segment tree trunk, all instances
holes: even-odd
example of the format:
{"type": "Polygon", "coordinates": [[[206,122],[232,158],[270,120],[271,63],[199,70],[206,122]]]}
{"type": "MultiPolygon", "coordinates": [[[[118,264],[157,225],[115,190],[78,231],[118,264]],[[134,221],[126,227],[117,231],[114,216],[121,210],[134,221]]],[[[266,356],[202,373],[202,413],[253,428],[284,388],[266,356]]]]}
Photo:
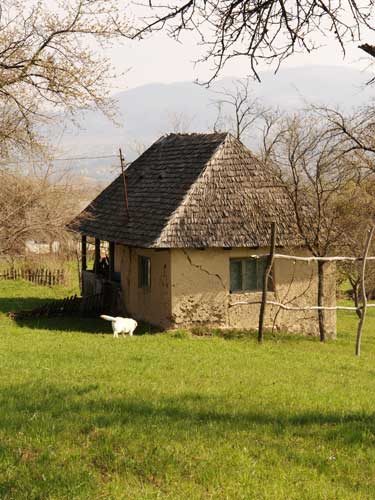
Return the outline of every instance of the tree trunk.
{"type": "MultiPolygon", "coordinates": [[[[324,266],[325,262],[321,261],[318,261],[318,306],[321,307],[323,306],[324,292],[324,266]]],[[[320,309],[318,311],[319,328],[320,342],[324,342],[326,338],[325,319],[325,314],[324,310],[320,309]]]]}
{"type": "Polygon", "coordinates": [[[359,294],[360,296],[359,289],[359,284],[358,282],[352,285],[354,303],[356,308],[356,313],[359,319],[360,317],[361,319],[362,313],[361,309],[359,309],[359,294]]]}
{"type": "Polygon", "coordinates": [[[361,339],[363,327],[366,315],[367,307],[367,301],[365,280],[366,270],[366,262],[371,244],[371,242],[375,228],[373,225],[368,232],[362,264],[360,284],[361,288],[362,304],[361,315],[358,326],[357,332],[355,354],[360,357],[361,343],[361,339]]]}
{"type": "Polygon", "coordinates": [[[277,227],[275,222],[272,222],[271,229],[271,234],[270,253],[267,259],[267,264],[263,278],[262,298],[259,317],[258,332],[258,342],[261,343],[263,342],[263,330],[264,324],[265,310],[267,302],[268,283],[273,264],[276,245],[276,241],[277,227]]]}

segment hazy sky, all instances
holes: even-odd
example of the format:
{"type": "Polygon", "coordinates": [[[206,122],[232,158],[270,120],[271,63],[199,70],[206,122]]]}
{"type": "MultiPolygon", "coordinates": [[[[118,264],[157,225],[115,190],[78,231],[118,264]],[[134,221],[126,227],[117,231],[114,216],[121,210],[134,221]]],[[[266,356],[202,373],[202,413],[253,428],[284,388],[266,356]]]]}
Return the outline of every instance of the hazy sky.
{"type": "MultiPolygon", "coordinates": [[[[112,92],[115,93],[150,83],[169,83],[185,81],[207,81],[211,75],[210,63],[193,63],[204,55],[204,49],[198,43],[198,37],[190,32],[184,33],[180,43],[171,39],[163,32],[158,32],[144,40],[138,41],[123,40],[106,51],[117,74],[126,73],[113,81],[112,92]]],[[[163,109],[164,103],[157,103],[160,107],[159,112],[155,112],[155,107],[153,102],[153,118],[161,122],[149,124],[149,134],[145,134],[143,122],[150,112],[148,108],[146,102],[137,102],[134,107],[127,105],[134,111],[131,119],[126,122],[126,109],[124,123],[127,128],[126,137],[124,130],[113,130],[106,121],[97,119],[83,123],[84,130],[59,132],[58,147],[65,153],[61,156],[73,156],[85,154],[116,154],[119,143],[130,149],[129,144],[135,140],[147,143],[156,129],[163,128],[163,132],[167,131],[163,119],[168,111],[174,111],[174,109],[163,109]]],[[[323,46],[311,54],[295,54],[283,63],[282,68],[311,65],[320,65],[341,66],[365,70],[369,61],[358,47],[359,42],[347,44],[345,59],[338,43],[329,35],[318,42],[323,46]]],[[[244,78],[250,73],[249,61],[246,57],[232,61],[224,68],[219,77],[244,78]]],[[[297,98],[300,102],[299,87],[300,82],[294,80],[293,87],[297,98]]],[[[375,41],[368,33],[361,41],[370,43],[375,41]]],[[[206,119],[207,110],[193,108],[204,116],[201,121],[206,119]]],[[[276,74],[272,89],[279,89],[276,74]]],[[[269,66],[259,67],[259,71],[272,70],[269,66]]],[[[358,88],[368,79],[364,76],[363,80],[358,82],[358,88]]],[[[108,169],[108,162],[103,159],[103,168],[108,169]]],[[[49,5],[57,0],[43,0],[49,5]]],[[[102,163],[94,165],[97,170],[102,163]]],[[[321,78],[317,85],[322,86],[321,78]]],[[[90,170],[92,162],[86,167],[90,170]]],[[[96,50],[101,50],[95,43],[96,50]]],[[[182,102],[189,108],[189,103],[182,102]]],[[[147,92],[139,94],[146,96],[147,92]]],[[[81,161],[76,165],[81,167],[81,161]]],[[[291,98],[288,92],[289,102],[291,98]]]]}
{"type": "MultiPolygon", "coordinates": [[[[200,58],[205,51],[197,44],[197,40],[192,33],[186,33],[180,44],[163,33],[156,33],[150,38],[140,41],[128,41],[111,49],[108,53],[114,66],[119,73],[127,71],[125,75],[117,79],[114,90],[123,90],[153,82],[169,83],[183,80],[192,81],[196,79],[203,81],[207,80],[210,75],[210,63],[202,63],[194,64],[194,61],[200,58]]],[[[282,67],[308,65],[339,65],[367,69],[369,60],[362,51],[358,49],[359,42],[345,44],[346,53],[345,58],[339,45],[330,37],[321,39],[321,48],[310,54],[295,54],[285,61],[282,67]]],[[[249,71],[249,62],[245,57],[231,62],[222,71],[221,76],[247,77],[249,71]]],[[[367,35],[363,41],[372,42],[372,36],[367,35]]],[[[265,65],[259,70],[271,70],[270,66],[265,65]]]]}
{"type": "MultiPolygon", "coordinates": [[[[211,74],[209,63],[194,65],[195,61],[204,55],[204,48],[198,45],[199,40],[198,36],[190,32],[185,32],[180,43],[169,38],[165,32],[159,32],[141,41],[127,41],[117,43],[112,49],[106,51],[110,58],[116,73],[127,73],[114,81],[113,90],[115,92],[154,82],[169,83],[180,81],[207,81],[211,74]]],[[[309,65],[342,65],[365,70],[369,60],[362,51],[358,49],[359,42],[345,44],[346,54],[345,59],[339,45],[334,39],[333,34],[327,30],[326,36],[316,40],[322,47],[318,50],[309,54],[295,54],[285,61],[282,67],[309,65]]],[[[130,25],[141,23],[140,16],[150,16],[150,10],[141,5],[143,0],[131,1],[125,5],[130,0],[118,0],[119,11],[129,20],[130,25]]],[[[218,76],[222,77],[229,76],[237,78],[247,77],[250,71],[248,58],[232,60],[218,76]]],[[[375,34],[362,29],[362,42],[375,43],[375,34]]],[[[49,9],[53,9],[57,0],[42,0],[49,9]]],[[[271,70],[273,68],[265,65],[258,70],[271,70]]],[[[27,4],[38,0],[26,0],[27,4]]]]}

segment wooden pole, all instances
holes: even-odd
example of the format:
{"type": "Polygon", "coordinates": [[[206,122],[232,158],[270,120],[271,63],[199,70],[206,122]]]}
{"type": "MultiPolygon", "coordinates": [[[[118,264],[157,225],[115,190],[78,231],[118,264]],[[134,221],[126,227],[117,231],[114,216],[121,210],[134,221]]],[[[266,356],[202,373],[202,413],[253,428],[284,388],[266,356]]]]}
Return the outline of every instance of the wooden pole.
{"type": "Polygon", "coordinates": [[[367,299],[365,283],[365,279],[366,263],[369,250],[375,227],[375,226],[372,226],[368,233],[362,264],[361,275],[361,283],[362,303],[362,307],[361,316],[359,320],[357,332],[355,354],[360,357],[361,339],[363,327],[367,310],[367,299]]]}
{"type": "Polygon", "coordinates": [[[267,264],[263,278],[262,300],[260,309],[258,331],[258,342],[261,343],[263,342],[263,333],[265,312],[267,300],[268,282],[270,273],[273,265],[275,252],[276,242],[276,235],[277,231],[275,222],[273,222],[271,228],[271,232],[270,253],[267,259],[267,264]]]}
{"type": "Polygon", "coordinates": [[[101,253],[100,250],[100,239],[96,238],[95,239],[95,253],[94,268],[94,272],[97,273],[98,273],[99,269],[101,253]]]}
{"type": "Polygon", "coordinates": [[[109,242],[109,280],[113,280],[113,276],[115,267],[115,243],[113,242],[109,242]]]}
{"type": "Polygon", "coordinates": [[[127,218],[129,221],[129,211],[128,202],[127,185],[126,181],[125,164],[124,157],[123,157],[121,148],[119,148],[120,160],[122,173],[123,183],[124,197],[126,213],[127,218]]]}
{"type": "Polygon", "coordinates": [[[324,276],[325,278],[324,268],[325,262],[321,261],[317,261],[318,273],[318,287],[317,300],[319,308],[318,311],[318,317],[319,333],[320,341],[324,343],[326,336],[326,332],[325,317],[323,305],[324,301],[324,276]]]}
{"type": "Polygon", "coordinates": [[[82,235],[82,270],[86,270],[87,268],[87,237],[84,235],[82,235]]]}
{"type": "Polygon", "coordinates": [[[81,276],[81,281],[82,295],[84,292],[84,271],[86,271],[87,267],[87,239],[86,235],[82,235],[81,244],[81,267],[82,271],[81,276]]]}

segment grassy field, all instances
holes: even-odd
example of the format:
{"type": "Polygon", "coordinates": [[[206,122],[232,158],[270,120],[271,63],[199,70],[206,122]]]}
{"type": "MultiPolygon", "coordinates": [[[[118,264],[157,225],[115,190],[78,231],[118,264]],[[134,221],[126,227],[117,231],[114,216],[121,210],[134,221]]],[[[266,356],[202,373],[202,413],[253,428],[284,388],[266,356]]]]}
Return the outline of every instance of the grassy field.
{"type": "Polygon", "coordinates": [[[39,320],[20,325],[7,318],[4,312],[38,305],[43,299],[66,295],[67,290],[36,287],[28,283],[0,282],[0,499],[225,499],[375,499],[375,313],[370,311],[364,333],[361,359],[353,356],[356,319],[351,313],[340,313],[338,325],[339,340],[320,344],[316,339],[282,336],[268,338],[263,346],[258,346],[254,338],[227,340],[219,338],[190,338],[182,333],[147,335],[115,341],[110,334],[110,324],[95,320],[39,320]]]}

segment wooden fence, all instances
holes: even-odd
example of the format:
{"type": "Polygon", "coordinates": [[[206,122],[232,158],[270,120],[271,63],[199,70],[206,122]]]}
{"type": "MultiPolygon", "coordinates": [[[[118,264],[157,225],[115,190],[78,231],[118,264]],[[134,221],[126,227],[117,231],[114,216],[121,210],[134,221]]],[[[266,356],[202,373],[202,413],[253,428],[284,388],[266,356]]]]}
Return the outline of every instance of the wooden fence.
{"type": "Polygon", "coordinates": [[[285,310],[294,311],[345,310],[356,311],[360,312],[359,320],[356,339],[355,354],[360,357],[362,332],[365,319],[368,308],[374,308],[375,304],[369,304],[366,292],[366,285],[365,281],[366,275],[366,265],[368,261],[375,261],[375,256],[368,255],[372,239],[375,232],[375,224],[368,231],[363,256],[313,256],[305,257],[293,255],[278,254],[275,252],[277,228],[276,223],[272,222],[271,227],[270,252],[266,254],[251,255],[251,258],[259,259],[266,257],[267,261],[266,271],[264,275],[261,300],[242,300],[232,303],[230,307],[246,304],[260,304],[260,310],[258,328],[258,342],[263,343],[263,335],[265,311],[267,305],[273,305],[285,310]],[[341,262],[345,261],[354,262],[362,262],[360,284],[362,299],[362,305],[354,307],[352,306],[325,306],[321,305],[303,306],[290,306],[286,304],[267,299],[268,285],[268,279],[273,263],[277,259],[285,259],[294,261],[313,262],[341,262]]]}
{"type": "Polygon", "coordinates": [[[48,286],[56,285],[65,284],[65,272],[63,269],[59,269],[51,270],[43,268],[35,269],[22,269],[10,268],[0,272],[0,279],[7,280],[14,280],[23,279],[39,285],[48,286]]]}

